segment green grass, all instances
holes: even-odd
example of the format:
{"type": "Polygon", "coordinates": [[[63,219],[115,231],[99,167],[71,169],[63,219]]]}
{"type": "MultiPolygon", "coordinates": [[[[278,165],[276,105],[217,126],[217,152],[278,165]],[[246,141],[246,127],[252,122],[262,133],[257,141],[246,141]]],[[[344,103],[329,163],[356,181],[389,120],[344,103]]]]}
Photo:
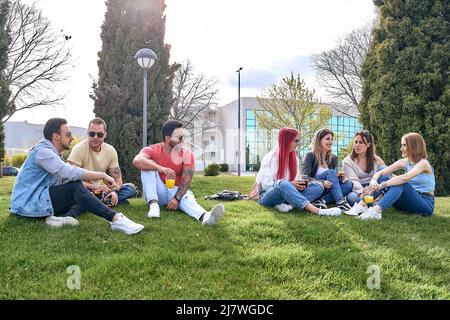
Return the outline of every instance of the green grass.
{"type": "MultiPolygon", "coordinates": [[[[119,208],[130,218],[146,225],[144,231],[133,236],[112,232],[106,222],[91,214],[80,217],[80,226],[51,229],[42,221],[11,216],[7,211],[13,178],[1,178],[0,184],[0,299],[450,299],[450,198],[438,198],[434,216],[429,218],[408,215],[391,210],[385,213],[382,221],[361,221],[345,216],[337,218],[318,217],[296,210],[285,214],[262,207],[252,201],[227,202],[225,217],[215,227],[206,227],[181,212],[162,211],[161,219],[151,220],[146,217],[148,209],[142,199],[134,199],[131,206],[119,208]],[[67,289],[66,282],[70,274],[65,270],[72,265],[80,266],[81,273],[81,290],[67,289]],[[365,282],[371,274],[366,272],[370,265],[378,265],[381,271],[381,289],[369,290],[365,282]]],[[[202,196],[226,189],[238,190],[248,194],[254,177],[207,177],[195,176],[192,189],[203,206],[209,210],[217,201],[204,201],[202,196]]]]}

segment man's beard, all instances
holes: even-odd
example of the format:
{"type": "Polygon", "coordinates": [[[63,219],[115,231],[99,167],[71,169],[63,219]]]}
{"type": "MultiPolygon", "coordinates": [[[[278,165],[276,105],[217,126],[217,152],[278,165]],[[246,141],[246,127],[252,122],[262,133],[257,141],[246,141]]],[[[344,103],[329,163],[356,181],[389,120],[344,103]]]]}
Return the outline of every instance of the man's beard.
{"type": "Polygon", "coordinates": [[[62,144],[62,145],[65,151],[66,150],[70,150],[71,149],[70,144],[65,145],[67,144],[62,144]]]}
{"type": "Polygon", "coordinates": [[[173,149],[177,149],[181,147],[181,142],[176,142],[170,141],[169,144],[173,149]]]}

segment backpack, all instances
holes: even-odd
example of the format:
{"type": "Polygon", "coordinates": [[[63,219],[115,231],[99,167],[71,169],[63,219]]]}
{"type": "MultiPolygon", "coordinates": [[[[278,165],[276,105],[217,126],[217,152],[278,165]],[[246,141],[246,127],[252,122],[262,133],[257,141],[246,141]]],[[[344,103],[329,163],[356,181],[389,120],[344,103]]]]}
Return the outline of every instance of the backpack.
{"type": "Polygon", "coordinates": [[[212,195],[206,196],[203,198],[206,200],[224,200],[228,201],[237,200],[247,200],[248,196],[247,195],[243,195],[238,191],[223,190],[223,191],[212,195]]]}

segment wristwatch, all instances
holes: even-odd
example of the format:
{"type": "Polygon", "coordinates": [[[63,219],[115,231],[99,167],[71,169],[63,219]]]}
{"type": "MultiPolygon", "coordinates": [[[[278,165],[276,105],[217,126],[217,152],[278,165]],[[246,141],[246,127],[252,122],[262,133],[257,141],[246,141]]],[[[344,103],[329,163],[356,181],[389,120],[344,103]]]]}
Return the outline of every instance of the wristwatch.
{"type": "Polygon", "coordinates": [[[177,199],[179,203],[181,200],[182,198],[183,197],[178,194],[175,194],[175,199],[177,199]]]}

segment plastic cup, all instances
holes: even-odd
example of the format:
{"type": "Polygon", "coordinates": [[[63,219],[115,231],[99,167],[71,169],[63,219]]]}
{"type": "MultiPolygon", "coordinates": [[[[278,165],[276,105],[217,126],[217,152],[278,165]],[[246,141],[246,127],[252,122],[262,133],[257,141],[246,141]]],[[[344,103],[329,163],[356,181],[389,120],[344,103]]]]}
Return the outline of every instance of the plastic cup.
{"type": "Polygon", "coordinates": [[[370,203],[371,205],[374,201],[374,197],[371,195],[367,195],[365,196],[364,197],[364,202],[369,205],[370,203]]]}
{"type": "Polygon", "coordinates": [[[299,181],[302,182],[307,188],[309,180],[307,175],[300,175],[299,177],[299,181]]]}
{"type": "Polygon", "coordinates": [[[170,189],[174,188],[175,184],[175,179],[166,179],[166,186],[169,190],[170,189]]]}

